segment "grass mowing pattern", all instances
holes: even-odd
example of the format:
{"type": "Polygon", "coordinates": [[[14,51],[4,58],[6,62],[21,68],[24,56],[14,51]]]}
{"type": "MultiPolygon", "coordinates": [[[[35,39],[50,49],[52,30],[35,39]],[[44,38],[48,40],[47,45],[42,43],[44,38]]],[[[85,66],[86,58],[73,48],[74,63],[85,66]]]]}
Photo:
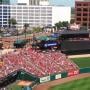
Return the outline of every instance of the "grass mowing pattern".
{"type": "Polygon", "coordinates": [[[51,90],[90,90],[90,77],[82,79],[79,80],[76,80],[66,83],[60,85],[54,86],[48,89],[51,90]]]}
{"type": "Polygon", "coordinates": [[[90,67],[90,57],[85,57],[87,58],[75,58],[71,59],[81,68],[88,67],[90,67]]]}

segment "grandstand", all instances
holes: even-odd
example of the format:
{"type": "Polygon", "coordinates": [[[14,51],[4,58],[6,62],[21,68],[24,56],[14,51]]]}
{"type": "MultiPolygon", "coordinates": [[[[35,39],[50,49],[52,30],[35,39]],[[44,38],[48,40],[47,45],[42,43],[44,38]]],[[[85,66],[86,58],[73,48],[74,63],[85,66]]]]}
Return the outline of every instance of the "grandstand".
{"type": "Polygon", "coordinates": [[[21,69],[33,75],[33,76],[40,77],[38,78],[50,75],[57,73],[59,73],[67,71],[67,72],[73,70],[71,71],[79,69],[78,68],[78,66],[66,57],[66,55],[61,53],[60,51],[55,52],[57,51],[55,51],[51,52],[53,51],[44,52],[36,51],[29,47],[28,48],[20,49],[16,51],[10,52],[6,54],[1,56],[0,59],[2,60],[3,64],[4,65],[0,66],[0,78],[4,78],[5,77],[11,73],[14,73],[12,72],[17,71],[21,69]]]}

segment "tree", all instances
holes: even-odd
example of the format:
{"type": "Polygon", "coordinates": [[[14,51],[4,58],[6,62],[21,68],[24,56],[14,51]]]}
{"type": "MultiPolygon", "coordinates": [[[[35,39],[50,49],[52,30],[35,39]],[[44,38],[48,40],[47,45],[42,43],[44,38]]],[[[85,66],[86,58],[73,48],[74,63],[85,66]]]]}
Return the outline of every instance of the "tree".
{"type": "Polygon", "coordinates": [[[75,19],[71,19],[70,22],[70,24],[74,24],[75,23],[75,19]]]}
{"type": "Polygon", "coordinates": [[[0,28],[0,37],[2,37],[2,32],[0,28]]]}
{"type": "Polygon", "coordinates": [[[54,25],[58,28],[56,29],[61,29],[59,28],[63,26],[61,21],[59,21],[59,22],[54,25]]]}
{"type": "Polygon", "coordinates": [[[10,18],[12,19],[9,19],[9,23],[10,27],[16,27],[14,26],[18,23],[17,22],[14,18],[10,18]]]}
{"type": "Polygon", "coordinates": [[[33,33],[37,33],[42,31],[42,28],[38,27],[34,27],[32,31],[33,33]]]}
{"type": "Polygon", "coordinates": [[[68,23],[69,25],[68,21],[63,21],[62,23],[63,27],[68,27],[68,23]]]}
{"type": "Polygon", "coordinates": [[[26,40],[26,34],[27,28],[30,26],[28,25],[30,24],[26,23],[25,22],[24,27],[25,38],[26,40]]]}
{"type": "Polygon", "coordinates": [[[67,27],[68,25],[68,21],[62,21],[64,22],[59,21],[59,22],[55,24],[55,28],[56,26],[58,30],[59,29],[62,27],[67,27]]]}

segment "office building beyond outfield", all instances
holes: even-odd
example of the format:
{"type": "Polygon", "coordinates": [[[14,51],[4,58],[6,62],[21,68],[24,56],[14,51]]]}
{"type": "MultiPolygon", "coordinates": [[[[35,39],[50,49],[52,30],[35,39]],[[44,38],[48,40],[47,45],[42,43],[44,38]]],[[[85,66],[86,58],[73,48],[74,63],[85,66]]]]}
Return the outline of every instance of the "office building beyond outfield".
{"type": "Polygon", "coordinates": [[[54,26],[54,24],[60,21],[66,21],[70,22],[71,13],[71,9],[70,7],[58,6],[45,6],[47,5],[43,6],[38,5],[40,6],[35,5],[37,6],[30,5],[32,6],[26,5],[0,5],[0,13],[1,11],[0,16],[0,27],[8,27],[9,25],[8,21],[11,17],[12,18],[16,19],[17,23],[17,28],[21,28],[22,29],[24,24],[27,23],[28,23],[31,28],[34,27],[43,27],[47,26],[51,25],[49,26],[54,26]]]}
{"type": "Polygon", "coordinates": [[[34,5],[36,6],[30,5],[32,6],[26,5],[0,5],[0,27],[9,27],[9,23],[8,22],[10,18],[12,18],[16,19],[17,23],[17,28],[18,28],[22,29],[24,24],[27,23],[28,23],[31,28],[36,27],[43,27],[47,26],[51,25],[49,26],[54,26],[54,24],[60,21],[66,21],[70,22],[71,13],[71,9],[70,7],[58,6],[48,6],[44,5],[46,6],[42,6],[38,5],[40,6],[34,5]]]}

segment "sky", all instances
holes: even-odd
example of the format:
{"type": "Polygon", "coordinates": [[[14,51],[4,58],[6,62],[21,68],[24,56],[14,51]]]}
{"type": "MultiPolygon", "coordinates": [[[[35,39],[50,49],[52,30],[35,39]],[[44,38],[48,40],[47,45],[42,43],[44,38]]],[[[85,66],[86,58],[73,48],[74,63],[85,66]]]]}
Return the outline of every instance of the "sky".
{"type": "MultiPolygon", "coordinates": [[[[50,2],[50,4],[55,5],[62,5],[74,7],[74,4],[75,0],[49,0],[50,2]]],[[[12,4],[13,3],[18,0],[11,0],[12,4]]],[[[24,0],[19,0],[22,1],[24,0]]],[[[28,0],[26,0],[26,1],[27,1],[28,0]]]]}
{"type": "Polygon", "coordinates": [[[76,0],[50,0],[50,4],[57,5],[62,5],[74,7],[75,1],[76,0]]]}

